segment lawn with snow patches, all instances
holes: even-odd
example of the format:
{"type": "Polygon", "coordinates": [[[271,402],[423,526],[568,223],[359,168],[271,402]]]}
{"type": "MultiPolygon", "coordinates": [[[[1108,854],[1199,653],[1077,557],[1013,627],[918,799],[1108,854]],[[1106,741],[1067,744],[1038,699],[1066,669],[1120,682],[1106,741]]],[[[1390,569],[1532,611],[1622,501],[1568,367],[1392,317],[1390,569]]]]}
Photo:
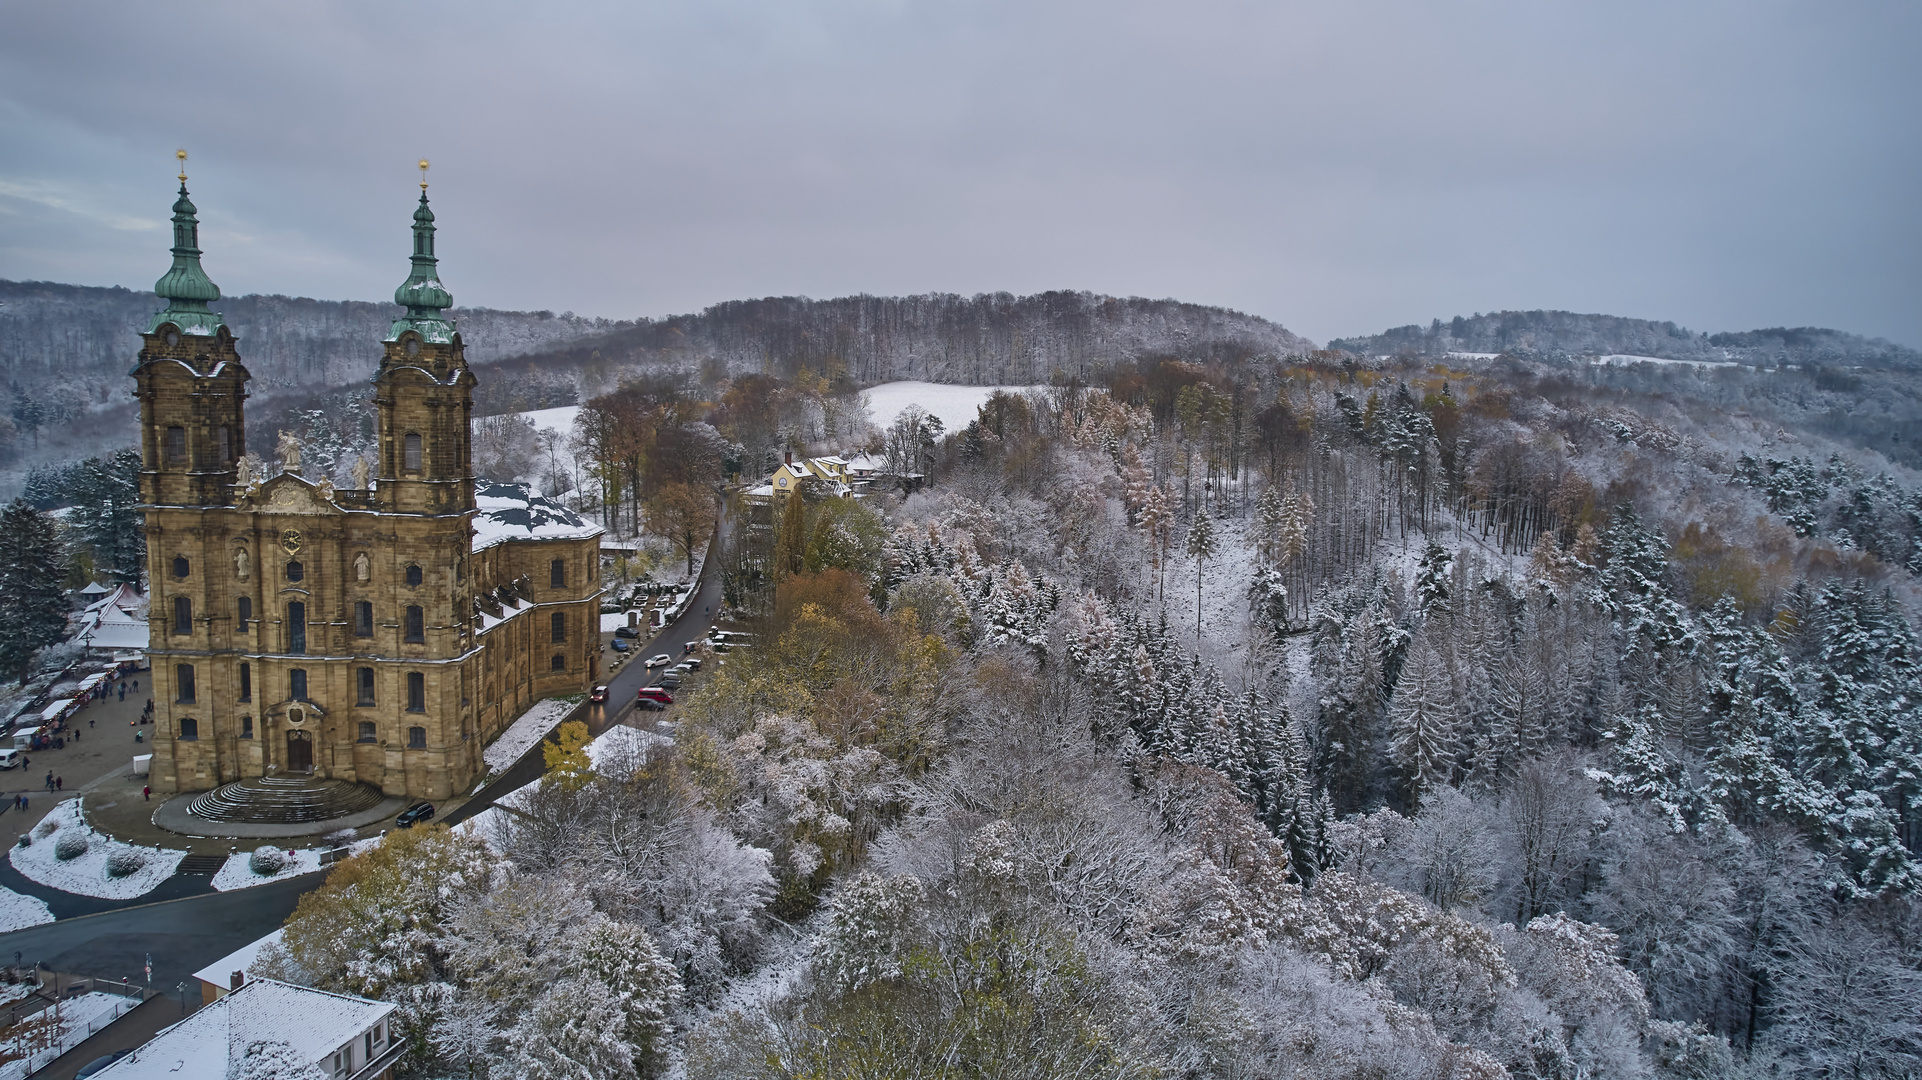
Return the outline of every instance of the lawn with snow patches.
{"type": "Polygon", "coordinates": [[[1018,394],[1047,389],[1040,386],[984,386],[939,384],[916,381],[902,381],[877,385],[863,392],[871,417],[878,426],[885,428],[893,423],[903,409],[916,404],[942,421],[945,431],[949,433],[960,431],[977,418],[979,408],[997,390],[1018,394]]]}
{"type": "Polygon", "coordinates": [[[575,707],[575,703],[559,699],[546,699],[537,703],[512,724],[483,754],[484,760],[489,769],[498,772],[510,767],[539,742],[575,707]]]}
{"type": "Polygon", "coordinates": [[[144,895],[172,876],[186,851],[151,848],[127,844],[89,829],[80,815],[80,801],[78,797],[60,802],[34,830],[31,847],[13,847],[10,856],[13,866],[29,879],[64,892],[118,900],[131,899],[144,895]],[[137,853],[145,859],[141,868],[123,877],[112,877],[106,872],[109,855],[121,851],[137,853]],[[55,849],[61,836],[77,831],[88,835],[88,850],[69,861],[58,860],[55,849]],[[49,821],[58,827],[43,838],[39,833],[49,821]]]}
{"type": "Polygon", "coordinates": [[[230,891],[264,884],[320,870],[321,849],[297,849],[278,874],[262,876],[250,868],[251,851],[237,853],[230,856],[213,878],[212,885],[216,891],[230,891]]]}
{"type": "Polygon", "coordinates": [[[54,918],[47,904],[40,899],[0,888],[0,933],[53,922],[54,918]]]}

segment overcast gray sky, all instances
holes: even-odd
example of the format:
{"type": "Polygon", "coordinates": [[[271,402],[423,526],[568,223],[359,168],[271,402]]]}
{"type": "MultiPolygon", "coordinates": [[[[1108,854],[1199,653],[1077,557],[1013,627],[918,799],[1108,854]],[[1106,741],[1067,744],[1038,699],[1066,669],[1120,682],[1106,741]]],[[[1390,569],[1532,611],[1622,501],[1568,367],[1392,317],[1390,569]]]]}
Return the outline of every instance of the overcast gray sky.
{"type": "Polygon", "coordinates": [[[1317,340],[1476,311],[1549,307],[1672,320],[1700,330],[1822,324],[1922,346],[1922,5],[1911,3],[1645,2],[967,2],[716,0],[699,4],[0,2],[0,276],[148,288],[164,269],[174,147],[186,146],[209,272],[224,290],[382,300],[404,278],[416,158],[430,157],[444,279],[460,303],[625,317],[677,313],[750,295],[1082,290],[1216,303],[1269,317],[1317,340]]]}

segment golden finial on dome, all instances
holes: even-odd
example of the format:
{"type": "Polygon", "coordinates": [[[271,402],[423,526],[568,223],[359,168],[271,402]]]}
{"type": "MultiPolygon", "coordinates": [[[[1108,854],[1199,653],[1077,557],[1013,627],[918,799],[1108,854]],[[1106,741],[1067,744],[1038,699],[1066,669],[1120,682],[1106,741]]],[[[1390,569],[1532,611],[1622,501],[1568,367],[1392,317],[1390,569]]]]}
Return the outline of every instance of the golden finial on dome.
{"type": "Polygon", "coordinates": [[[189,153],[183,148],[175,150],[175,155],[181,170],[178,179],[184,184],[187,178],[185,171],[185,163],[189,153]]]}
{"type": "Polygon", "coordinates": [[[427,179],[427,173],[430,166],[428,159],[422,158],[418,163],[422,178],[419,185],[424,192],[428,186],[427,179]]]}

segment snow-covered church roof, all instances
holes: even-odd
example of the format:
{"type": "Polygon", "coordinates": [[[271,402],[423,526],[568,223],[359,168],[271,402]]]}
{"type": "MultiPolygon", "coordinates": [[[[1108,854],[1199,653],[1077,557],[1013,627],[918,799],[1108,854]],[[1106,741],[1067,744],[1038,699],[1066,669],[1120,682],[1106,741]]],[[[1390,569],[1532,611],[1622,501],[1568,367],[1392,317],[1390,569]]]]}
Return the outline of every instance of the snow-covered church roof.
{"type": "Polygon", "coordinates": [[[150,644],[145,597],[131,585],[121,584],[90,604],[73,619],[74,638],[82,641],[90,648],[105,650],[145,650],[150,644]]]}
{"type": "Polygon", "coordinates": [[[473,520],[475,532],[471,549],[476,551],[508,540],[525,539],[583,539],[599,535],[603,528],[550,499],[532,494],[526,484],[477,481],[476,498],[477,512],[473,520]]]}

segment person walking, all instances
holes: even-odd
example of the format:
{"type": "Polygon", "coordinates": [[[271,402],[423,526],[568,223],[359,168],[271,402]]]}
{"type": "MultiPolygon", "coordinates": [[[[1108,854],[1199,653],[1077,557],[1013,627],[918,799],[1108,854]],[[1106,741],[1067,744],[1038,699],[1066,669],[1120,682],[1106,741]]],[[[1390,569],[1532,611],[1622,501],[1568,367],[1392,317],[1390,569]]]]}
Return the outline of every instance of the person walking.
{"type": "Polygon", "coordinates": [[[53,773],[50,769],[45,776],[45,785],[50,792],[54,790],[54,782],[55,778],[53,773]]]}
{"type": "MultiPolygon", "coordinates": [[[[95,724],[95,720],[93,718],[89,718],[89,729],[93,728],[95,724]]],[[[124,700],[124,692],[122,695],[122,700],[124,700]]]]}
{"type": "Polygon", "coordinates": [[[64,791],[64,777],[56,777],[55,784],[55,791],[64,791]]]}
{"type": "Polygon", "coordinates": [[[143,786],[143,800],[150,801],[151,794],[151,790],[150,786],[143,786]]]}

